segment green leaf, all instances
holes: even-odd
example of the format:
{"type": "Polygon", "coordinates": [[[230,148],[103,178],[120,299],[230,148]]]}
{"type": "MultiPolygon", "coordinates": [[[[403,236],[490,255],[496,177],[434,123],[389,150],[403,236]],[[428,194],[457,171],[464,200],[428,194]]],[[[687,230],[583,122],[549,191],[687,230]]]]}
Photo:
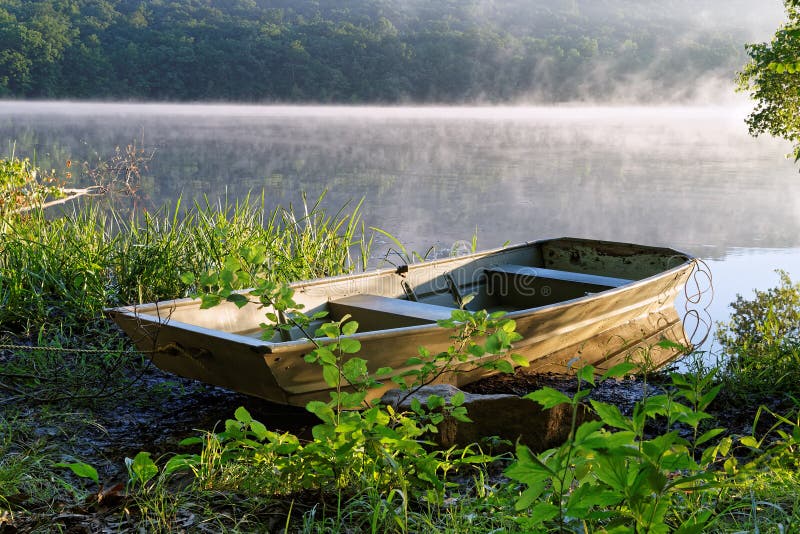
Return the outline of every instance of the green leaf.
{"type": "Polygon", "coordinates": [[[497,354],[502,352],[503,348],[502,344],[497,334],[495,333],[488,337],[484,345],[484,349],[491,354],[497,354]]]}
{"type": "Polygon", "coordinates": [[[548,521],[556,517],[560,511],[558,507],[548,502],[540,502],[534,506],[530,513],[532,518],[537,521],[543,522],[548,521]]]}
{"type": "Polygon", "coordinates": [[[517,461],[511,464],[503,473],[509,478],[525,484],[532,490],[528,495],[523,494],[522,498],[516,502],[515,508],[519,510],[530,505],[533,499],[536,499],[544,488],[545,483],[553,477],[557,476],[555,472],[533,455],[527,447],[518,444],[517,449],[517,461]]]}
{"type": "Polygon", "coordinates": [[[185,273],[180,274],[180,280],[186,285],[193,285],[195,282],[195,277],[193,273],[189,272],[185,272],[185,273]]]}
{"type": "Polygon", "coordinates": [[[628,375],[632,371],[638,366],[630,362],[623,362],[614,366],[613,366],[604,373],[602,374],[601,379],[613,378],[617,378],[628,375]]]}
{"type": "Polygon", "coordinates": [[[531,400],[536,401],[546,409],[548,409],[561,404],[572,404],[572,399],[563,393],[547,386],[543,388],[522,397],[531,400]]]}
{"type": "Polygon", "coordinates": [[[368,374],[367,363],[363,358],[354,357],[348,360],[342,367],[342,373],[346,378],[352,382],[355,382],[361,379],[368,374]]]}
{"type": "Polygon", "coordinates": [[[326,403],[319,401],[310,401],[306,406],[306,410],[314,414],[325,423],[332,424],[334,420],[334,413],[332,408],[326,403]]]}
{"type": "Polygon", "coordinates": [[[139,452],[133,459],[127,458],[125,460],[126,465],[132,475],[130,480],[144,484],[146,483],[159,473],[157,467],[151,458],[149,452],[139,452]]]}
{"type": "MultiPolygon", "coordinates": [[[[347,354],[351,354],[359,352],[361,348],[361,344],[359,340],[352,338],[342,338],[339,342],[339,348],[342,352],[347,354]]],[[[352,323],[346,323],[351,325],[352,323]]]]}
{"type": "Polygon", "coordinates": [[[529,367],[530,363],[528,359],[518,354],[511,354],[510,357],[514,364],[518,366],[525,367],[529,367]]]}
{"type": "Polygon", "coordinates": [[[514,374],[514,368],[511,363],[504,359],[500,359],[492,363],[492,367],[497,370],[503,373],[510,374],[514,374]]]}
{"type": "Polygon", "coordinates": [[[604,423],[601,421],[589,421],[582,424],[576,429],[574,441],[576,445],[580,445],[586,438],[593,434],[604,426],[604,423]]]}
{"type": "Polygon", "coordinates": [[[377,369],[375,373],[376,376],[384,376],[392,373],[393,372],[393,368],[389,367],[382,367],[378,369],[377,369]]]}
{"type": "Polygon", "coordinates": [[[590,384],[594,385],[594,381],[595,369],[592,365],[587,365],[577,370],[577,377],[582,380],[590,384]]]}
{"type": "Polygon", "coordinates": [[[325,323],[319,328],[318,332],[320,332],[326,337],[334,339],[339,337],[340,333],[339,325],[335,323],[325,323]]]}
{"type": "Polygon", "coordinates": [[[545,480],[538,480],[529,484],[527,489],[523,491],[520,497],[515,504],[515,510],[519,511],[528,509],[542,494],[546,486],[545,480]]]}
{"type": "Polygon", "coordinates": [[[86,478],[90,479],[99,485],[99,478],[98,473],[95,468],[88,464],[81,462],[68,463],[64,462],[60,462],[52,465],[55,467],[68,468],[76,475],[82,478],[86,478]]]}
{"type": "Polygon", "coordinates": [[[240,293],[234,293],[229,295],[226,300],[235,304],[239,308],[241,308],[248,304],[249,300],[246,296],[240,293]]]}
{"type": "Polygon", "coordinates": [[[438,395],[429,395],[426,403],[430,411],[431,410],[435,410],[444,407],[445,401],[443,397],[438,395]]]}
{"type": "Polygon", "coordinates": [[[340,381],[340,375],[338,367],[334,365],[323,364],[323,377],[325,382],[329,387],[333,388],[338,386],[340,381]]]}
{"type": "Polygon", "coordinates": [[[341,330],[343,335],[351,335],[355,334],[358,329],[359,325],[357,321],[352,320],[347,322],[343,324],[341,330]]]}
{"type": "Polygon", "coordinates": [[[169,459],[164,467],[164,474],[168,475],[181,469],[187,469],[196,465],[199,461],[199,456],[195,455],[176,455],[169,459]]]}
{"type": "Polygon", "coordinates": [[[461,406],[464,404],[465,400],[465,395],[463,391],[459,391],[451,397],[450,402],[452,406],[456,407],[461,406]]]}
{"type": "Polygon", "coordinates": [[[235,419],[240,422],[248,424],[253,420],[249,412],[245,408],[240,406],[235,410],[234,415],[235,419]]]}
{"type": "Polygon", "coordinates": [[[208,309],[212,307],[217,306],[222,300],[220,296],[215,294],[204,294],[200,296],[201,304],[200,309],[208,309]]]}
{"type": "Polygon", "coordinates": [[[330,348],[326,346],[315,349],[313,352],[312,352],[321,363],[327,365],[336,365],[337,361],[336,355],[332,352],[330,348]]]}
{"type": "Polygon", "coordinates": [[[600,418],[601,418],[602,422],[611,427],[623,430],[634,430],[632,422],[623,416],[617,406],[593,400],[590,400],[592,407],[600,418]]]}
{"type": "Polygon", "coordinates": [[[751,436],[746,436],[741,438],[740,439],[740,443],[745,446],[755,449],[760,449],[760,443],[755,437],[751,436]]]}

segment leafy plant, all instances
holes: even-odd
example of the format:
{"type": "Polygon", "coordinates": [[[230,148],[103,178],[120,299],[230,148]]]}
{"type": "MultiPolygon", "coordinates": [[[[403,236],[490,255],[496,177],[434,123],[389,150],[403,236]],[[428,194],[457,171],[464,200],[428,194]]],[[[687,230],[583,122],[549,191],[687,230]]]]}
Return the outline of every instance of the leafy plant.
{"type": "Polygon", "coordinates": [[[729,322],[718,326],[717,337],[722,348],[723,364],[722,378],[726,383],[726,389],[729,394],[759,392],[784,395],[797,393],[800,380],[800,284],[793,283],[787,273],[778,270],[780,277],[779,285],[766,291],[756,290],[753,299],[746,299],[739,295],[731,306],[734,310],[729,322]]]}
{"type": "MultiPolygon", "coordinates": [[[[721,476],[709,468],[730,451],[731,438],[724,438],[715,446],[707,447],[699,464],[693,455],[694,448],[715,438],[720,432],[715,429],[690,440],[683,439],[673,425],[683,423],[694,429],[709,415],[701,410],[714,398],[718,390],[701,391],[704,383],[691,384],[677,375],[672,375],[676,393],[647,397],[636,405],[631,416],[624,416],[615,405],[591,400],[592,409],[599,419],[576,426],[576,412],[590,391],[579,386],[583,383],[594,385],[594,369],[588,365],[577,371],[579,390],[571,397],[550,388],[545,388],[526,396],[548,409],[563,403],[571,406],[573,414],[570,438],[561,446],[536,454],[520,444],[517,448],[517,459],[506,471],[507,476],[526,487],[515,504],[517,511],[528,511],[518,522],[527,531],[586,529],[588,525],[601,526],[609,532],[700,532],[712,522],[711,490],[721,476]],[[653,438],[645,437],[645,424],[658,417],[666,418],[669,430],[653,438]],[[688,498],[694,500],[688,515],[679,512],[686,509],[678,504],[688,498]],[[685,406],[677,401],[681,398],[689,400],[694,406],[685,406]]],[[[600,379],[625,375],[632,370],[632,364],[625,363],[609,369],[600,379]]]]}

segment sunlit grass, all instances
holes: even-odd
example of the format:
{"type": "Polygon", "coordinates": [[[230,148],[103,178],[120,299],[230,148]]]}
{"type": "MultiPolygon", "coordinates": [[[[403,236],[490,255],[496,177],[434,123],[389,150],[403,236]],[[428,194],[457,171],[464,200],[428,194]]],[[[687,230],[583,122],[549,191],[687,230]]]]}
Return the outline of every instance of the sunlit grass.
{"type": "Polygon", "coordinates": [[[360,203],[347,212],[346,206],[331,216],[321,206],[324,195],[310,206],[304,198],[299,212],[292,207],[266,208],[265,199],[246,199],[230,205],[197,204],[185,210],[181,203],[130,219],[92,204],[53,219],[41,210],[4,218],[4,231],[0,235],[0,326],[30,335],[44,325],[56,321],[67,327],[84,325],[102,318],[102,308],[109,306],[148,302],[186,296],[192,288],[181,281],[181,273],[199,274],[222,266],[223,258],[236,254],[246,244],[259,243],[267,246],[267,264],[263,266],[278,281],[289,281],[335,275],[351,271],[363,264],[360,258],[368,258],[371,244],[364,234],[360,221],[360,203]]]}

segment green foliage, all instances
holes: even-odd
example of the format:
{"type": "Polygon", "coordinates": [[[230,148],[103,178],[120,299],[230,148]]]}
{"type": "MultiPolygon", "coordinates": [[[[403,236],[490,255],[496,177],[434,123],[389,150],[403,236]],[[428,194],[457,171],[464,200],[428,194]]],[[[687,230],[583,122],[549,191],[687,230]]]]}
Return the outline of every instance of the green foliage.
{"type": "MultiPolygon", "coordinates": [[[[279,281],[306,279],[351,272],[357,264],[352,255],[368,257],[370,244],[364,237],[359,222],[359,204],[349,213],[343,208],[331,217],[320,205],[323,196],[310,206],[304,202],[302,215],[296,214],[293,208],[276,207],[271,213],[263,203],[246,200],[231,206],[196,205],[184,210],[179,201],[172,211],[166,207],[133,220],[110,214],[98,205],[91,205],[57,218],[49,218],[39,211],[5,218],[5,229],[0,235],[0,323],[6,327],[16,326],[25,331],[35,331],[58,316],[63,325],[79,327],[100,319],[103,307],[154,301],[185,296],[195,288],[189,278],[213,268],[220,269],[227,257],[235,254],[246,243],[261,243],[259,250],[249,252],[258,256],[259,266],[279,281]]],[[[248,287],[244,278],[238,288],[248,287]]]]}
{"type": "Polygon", "coordinates": [[[60,462],[52,465],[53,467],[68,468],[77,476],[83,478],[87,478],[93,481],[94,483],[99,485],[99,477],[96,469],[91,465],[81,462],[73,462],[69,463],[65,462],[60,462]]]}
{"type": "Polygon", "coordinates": [[[799,393],[797,385],[800,381],[800,284],[793,283],[787,273],[779,271],[780,285],[765,291],[756,290],[753,299],[746,299],[740,296],[731,305],[733,313],[729,322],[718,326],[717,337],[722,347],[723,365],[723,378],[726,384],[726,391],[731,394],[753,392],[786,395],[799,393]]]}
{"type": "MultiPolygon", "coordinates": [[[[552,390],[541,390],[527,396],[547,408],[566,403],[572,407],[572,427],[568,441],[559,447],[535,455],[523,445],[517,446],[517,459],[506,471],[507,476],[523,484],[525,488],[515,503],[516,510],[526,512],[517,519],[524,531],[545,532],[563,525],[570,530],[602,527],[609,532],[702,532],[713,524],[716,489],[727,473],[715,471],[715,465],[730,453],[731,437],[716,441],[716,445],[709,444],[721,433],[716,429],[697,436],[701,421],[711,416],[703,411],[718,393],[719,387],[706,390],[710,380],[673,374],[674,393],[647,397],[636,405],[631,416],[623,416],[616,406],[592,400],[591,405],[599,420],[589,421],[577,426],[575,415],[588,391],[580,388],[572,398],[552,390]],[[645,437],[645,425],[659,418],[667,422],[667,431],[652,438],[645,437]],[[676,423],[686,425],[695,432],[691,441],[681,437],[675,427],[676,423]],[[703,442],[707,445],[700,461],[694,456],[695,447],[703,442]],[[681,404],[679,400],[686,400],[690,405],[681,404]]],[[[594,375],[594,368],[584,366],[582,376],[594,375]]],[[[629,372],[627,369],[611,369],[608,373],[629,372]]]]}
{"type": "Polygon", "coordinates": [[[744,38],[718,20],[712,32],[699,23],[691,27],[702,39],[683,38],[691,19],[672,15],[686,4],[677,0],[628,2],[619,0],[524,2],[517,0],[487,3],[476,0],[431,3],[423,0],[357,0],[346,3],[291,0],[230,1],[221,3],[102,0],[35,1],[0,3],[0,96],[116,99],[356,102],[457,102],[469,99],[508,101],[528,96],[532,90],[549,101],[581,98],[581,87],[597,98],[615,93],[608,81],[648,73],[658,85],[686,91],[686,77],[708,76],[710,72],[727,73],[744,59],[738,45],[744,38]]]}
{"type": "Polygon", "coordinates": [[[767,43],[755,43],[747,45],[747,51],[751,59],[738,75],[739,90],[748,92],[755,103],[755,110],[746,118],[750,133],[755,136],[765,133],[788,140],[794,144],[794,161],[800,160],[800,69],[800,6],[792,0],[784,1],[786,8],[787,20],[775,33],[771,41],[767,43]]]}

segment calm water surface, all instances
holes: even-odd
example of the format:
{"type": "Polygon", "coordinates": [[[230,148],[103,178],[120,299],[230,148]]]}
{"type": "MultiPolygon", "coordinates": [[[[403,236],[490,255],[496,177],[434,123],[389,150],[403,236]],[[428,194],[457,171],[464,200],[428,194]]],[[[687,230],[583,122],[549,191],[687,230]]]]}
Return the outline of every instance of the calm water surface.
{"type": "Polygon", "coordinates": [[[424,251],[433,244],[443,253],[478,230],[480,248],[564,235],[663,245],[684,250],[706,259],[714,275],[715,298],[710,310],[714,320],[726,319],[728,303],[739,293],[750,295],[753,288],[770,288],[778,279],[773,269],[783,268],[800,280],[800,174],[785,156],[790,145],[771,139],[751,139],[743,122],[747,109],[732,107],[642,108],[581,107],[524,108],[387,108],[29,103],[0,101],[0,139],[22,156],[35,156],[39,166],[61,168],[66,160],[94,160],[132,142],[155,151],[144,188],[152,204],[203,196],[237,198],[263,190],[270,205],[297,203],[303,190],[314,196],[328,188],[327,207],[338,208],[344,201],[365,198],[364,221],[388,230],[414,250],[424,251]]]}

